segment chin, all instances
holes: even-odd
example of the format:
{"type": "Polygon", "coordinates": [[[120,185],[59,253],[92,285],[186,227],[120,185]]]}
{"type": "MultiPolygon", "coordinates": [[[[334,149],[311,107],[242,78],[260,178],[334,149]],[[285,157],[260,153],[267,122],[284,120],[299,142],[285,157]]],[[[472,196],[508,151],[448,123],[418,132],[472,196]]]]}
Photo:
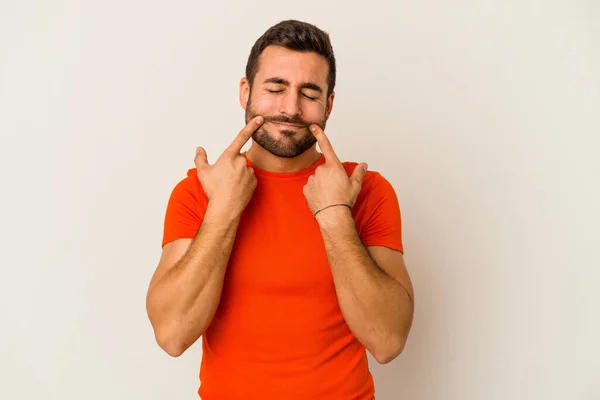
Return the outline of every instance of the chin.
{"type": "Polygon", "coordinates": [[[281,131],[276,134],[278,138],[274,135],[264,129],[261,129],[253,134],[253,139],[256,143],[269,152],[274,155],[281,158],[294,158],[299,156],[314,146],[316,139],[311,133],[303,134],[299,131],[281,131]],[[302,136],[299,138],[294,138],[298,136],[302,136]]]}

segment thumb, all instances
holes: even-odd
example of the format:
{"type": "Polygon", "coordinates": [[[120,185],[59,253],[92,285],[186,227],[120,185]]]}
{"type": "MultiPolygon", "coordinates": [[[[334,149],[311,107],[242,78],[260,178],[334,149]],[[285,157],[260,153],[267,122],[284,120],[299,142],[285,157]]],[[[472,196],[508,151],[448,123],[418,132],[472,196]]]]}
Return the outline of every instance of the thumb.
{"type": "Polygon", "coordinates": [[[368,168],[368,164],[366,163],[361,163],[355,167],[351,176],[350,179],[357,184],[362,184],[363,179],[366,173],[368,168]]]}
{"type": "Polygon", "coordinates": [[[198,147],[196,150],[196,155],[194,161],[197,168],[198,169],[208,166],[208,161],[206,152],[202,147],[198,147]]]}

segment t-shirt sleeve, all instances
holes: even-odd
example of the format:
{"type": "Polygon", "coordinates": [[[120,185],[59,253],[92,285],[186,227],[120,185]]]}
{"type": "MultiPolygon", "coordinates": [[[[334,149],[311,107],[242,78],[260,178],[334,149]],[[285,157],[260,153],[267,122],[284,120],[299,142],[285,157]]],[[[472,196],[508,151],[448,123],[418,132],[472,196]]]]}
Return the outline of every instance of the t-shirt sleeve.
{"type": "Polygon", "coordinates": [[[200,187],[195,174],[188,174],[188,176],[177,184],[170,195],[164,219],[164,229],[163,233],[162,246],[174,240],[182,238],[194,238],[200,227],[208,201],[200,187]]]}
{"type": "Polygon", "coordinates": [[[402,234],[402,224],[400,207],[397,195],[391,183],[387,180],[379,173],[375,173],[368,195],[366,205],[367,217],[364,225],[361,231],[361,240],[365,246],[384,246],[404,253],[402,234]]]}

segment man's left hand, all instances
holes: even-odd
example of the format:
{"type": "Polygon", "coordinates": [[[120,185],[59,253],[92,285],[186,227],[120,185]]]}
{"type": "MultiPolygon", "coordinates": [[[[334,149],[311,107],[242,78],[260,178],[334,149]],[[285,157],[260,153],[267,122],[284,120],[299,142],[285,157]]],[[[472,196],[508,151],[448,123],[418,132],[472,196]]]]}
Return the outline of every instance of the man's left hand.
{"type": "Polygon", "coordinates": [[[314,124],[309,127],[311,131],[316,138],[320,148],[325,158],[325,163],[316,168],[314,174],[309,177],[308,181],[303,190],[308,205],[313,215],[319,210],[331,205],[338,204],[346,204],[351,207],[355,204],[358,195],[362,186],[362,182],[368,167],[366,163],[362,163],[356,166],[350,177],[348,177],[346,170],[334,151],[329,140],[321,128],[318,125],[314,124]]]}

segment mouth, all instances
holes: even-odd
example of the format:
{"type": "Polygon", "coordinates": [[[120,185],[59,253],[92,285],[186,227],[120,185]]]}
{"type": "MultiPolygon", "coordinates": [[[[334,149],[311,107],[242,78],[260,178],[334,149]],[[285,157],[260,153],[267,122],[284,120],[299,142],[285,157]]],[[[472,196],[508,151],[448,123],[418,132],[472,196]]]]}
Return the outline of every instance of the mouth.
{"type": "Polygon", "coordinates": [[[305,129],[307,128],[303,125],[292,124],[286,123],[272,122],[273,126],[274,125],[281,130],[294,130],[305,129]]]}

